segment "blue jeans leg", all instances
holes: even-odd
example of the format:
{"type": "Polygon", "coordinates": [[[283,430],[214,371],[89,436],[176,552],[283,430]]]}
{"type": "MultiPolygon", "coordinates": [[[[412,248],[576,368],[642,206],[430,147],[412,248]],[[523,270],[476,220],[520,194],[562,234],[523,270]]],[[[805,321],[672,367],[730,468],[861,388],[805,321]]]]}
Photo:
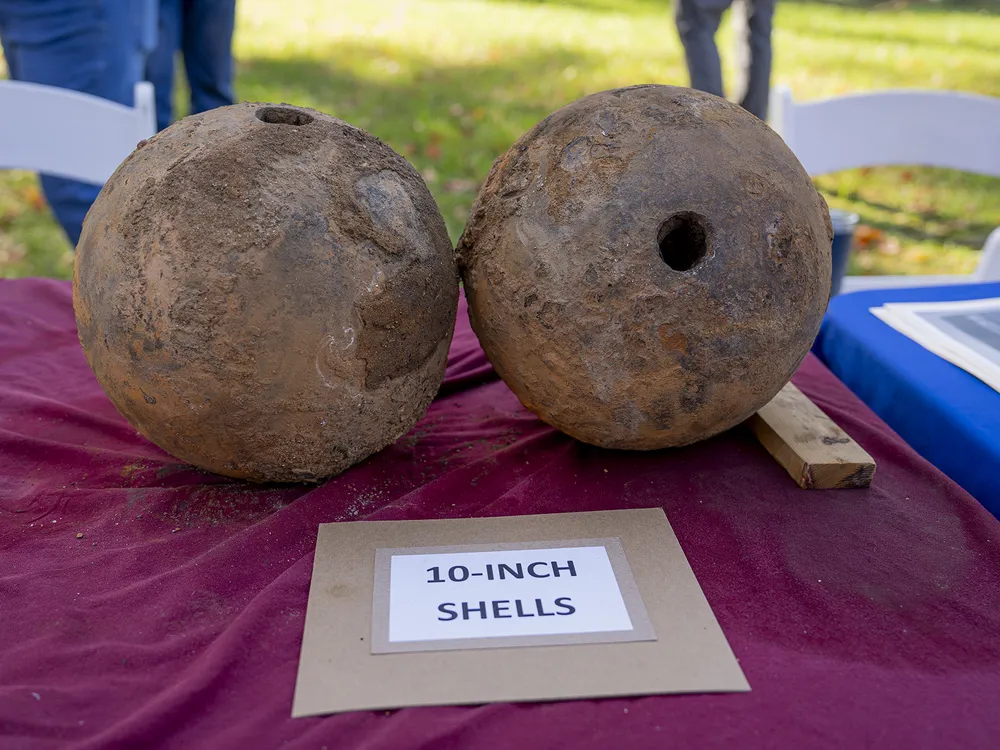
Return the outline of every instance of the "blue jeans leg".
{"type": "Polygon", "coordinates": [[[162,130],[173,121],[173,96],[175,59],[178,51],[182,52],[188,84],[191,92],[190,113],[193,114],[234,103],[232,86],[233,68],[231,49],[235,20],[235,0],[159,0],[160,13],[158,46],[147,62],[146,79],[153,83],[156,93],[157,127],[162,130]]]}
{"type": "Polygon", "coordinates": [[[184,7],[182,40],[181,44],[186,73],[191,92],[191,110],[192,114],[232,104],[234,100],[232,83],[233,75],[232,44],[235,20],[235,0],[183,0],[184,7]]]}
{"type": "MultiPolygon", "coordinates": [[[[129,106],[133,106],[133,90],[142,70],[142,56],[139,37],[142,4],[129,0],[34,0],[30,3],[16,0],[0,0],[0,36],[12,75],[18,80],[60,87],[98,96],[129,106]]],[[[73,245],[78,241],[84,218],[101,187],[97,185],[43,175],[41,180],[46,199],[73,245]]]]}
{"type": "Polygon", "coordinates": [[[173,118],[173,96],[175,59],[181,45],[182,13],[182,0],[159,0],[158,36],[156,49],[148,56],[146,67],[146,79],[154,85],[155,94],[157,127],[160,131],[170,125],[173,118]]]}
{"type": "Polygon", "coordinates": [[[676,0],[675,11],[675,20],[684,51],[690,78],[691,87],[720,97],[724,96],[724,92],[720,56],[714,39],[723,15],[731,0],[676,0]]]}
{"type": "Polygon", "coordinates": [[[734,11],[738,14],[739,27],[737,34],[738,79],[736,86],[736,97],[742,107],[763,120],[767,120],[772,60],[772,24],[776,0],[743,0],[734,11]]]}

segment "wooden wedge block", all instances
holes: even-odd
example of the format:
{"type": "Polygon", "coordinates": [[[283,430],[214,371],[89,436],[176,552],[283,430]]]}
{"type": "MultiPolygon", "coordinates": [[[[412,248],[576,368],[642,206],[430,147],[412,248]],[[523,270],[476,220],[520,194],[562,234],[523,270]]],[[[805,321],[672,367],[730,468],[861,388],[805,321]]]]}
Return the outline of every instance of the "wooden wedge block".
{"type": "Polygon", "coordinates": [[[746,422],[765,448],[803,489],[867,488],[871,483],[876,467],[873,458],[864,450],[793,384],[789,382],[772,400],[746,422]]]}

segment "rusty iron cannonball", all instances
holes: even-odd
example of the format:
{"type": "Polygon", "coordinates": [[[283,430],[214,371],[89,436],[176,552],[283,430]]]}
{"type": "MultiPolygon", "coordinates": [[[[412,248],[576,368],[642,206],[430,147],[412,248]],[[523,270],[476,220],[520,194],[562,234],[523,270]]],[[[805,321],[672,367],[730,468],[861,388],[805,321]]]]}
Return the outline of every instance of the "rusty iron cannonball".
{"type": "Polygon", "coordinates": [[[115,406],[144,436],[181,460],[220,474],[257,481],[315,481],[338,473],[397,440],[422,416],[442,381],[457,308],[458,280],[453,252],[440,212],[420,176],[407,161],[372,135],[328,115],[297,107],[244,103],[184,119],[138,147],[106,184],[87,216],[75,259],[74,302],[81,343],[95,375],[115,406]]]}
{"type": "Polygon", "coordinates": [[[545,421],[581,441],[610,448],[649,449],[688,444],[714,435],[748,418],[780,390],[806,355],[818,330],[830,294],[832,229],[826,204],[781,138],[754,116],[720,98],[676,86],[641,86],[596,93],[558,110],[528,132],[494,164],[479,194],[457,251],[473,327],[495,369],[524,404],[545,421]]]}

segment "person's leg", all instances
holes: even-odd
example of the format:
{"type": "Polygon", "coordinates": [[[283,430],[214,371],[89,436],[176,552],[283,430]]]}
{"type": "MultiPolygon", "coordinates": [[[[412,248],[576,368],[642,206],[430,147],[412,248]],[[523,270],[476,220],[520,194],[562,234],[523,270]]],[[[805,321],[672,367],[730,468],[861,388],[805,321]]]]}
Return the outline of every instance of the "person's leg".
{"type": "Polygon", "coordinates": [[[20,52],[20,47],[9,34],[11,11],[2,0],[0,0],[0,47],[3,51],[10,79],[15,80],[20,80],[18,73],[18,60],[20,52]]]}
{"type": "Polygon", "coordinates": [[[181,45],[188,82],[191,92],[191,113],[193,114],[232,104],[234,100],[232,85],[233,63],[231,51],[235,20],[235,0],[183,0],[184,6],[182,41],[181,45]]]}
{"type": "Polygon", "coordinates": [[[182,23],[182,0],[159,0],[158,34],[157,45],[147,59],[145,75],[146,80],[153,84],[155,93],[157,130],[161,130],[169,126],[173,118],[173,97],[175,57],[180,48],[182,23]]]}
{"type": "MultiPolygon", "coordinates": [[[[11,73],[17,80],[60,87],[98,96],[129,106],[133,105],[134,86],[141,70],[135,10],[132,0],[36,0],[31,3],[4,3],[4,48],[14,50],[11,73]]],[[[78,240],[84,216],[101,188],[97,185],[42,175],[41,182],[47,201],[74,246],[78,240]]]]}
{"type": "Polygon", "coordinates": [[[738,79],[736,89],[737,100],[742,107],[762,120],[766,121],[769,96],[772,55],[771,37],[775,0],[741,0],[739,7],[735,8],[737,27],[736,35],[738,79]]]}
{"type": "Polygon", "coordinates": [[[724,12],[731,0],[676,0],[675,11],[675,20],[684,50],[692,88],[720,96],[724,96],[724,92],[720,59],[714,38],[724,12]]]}

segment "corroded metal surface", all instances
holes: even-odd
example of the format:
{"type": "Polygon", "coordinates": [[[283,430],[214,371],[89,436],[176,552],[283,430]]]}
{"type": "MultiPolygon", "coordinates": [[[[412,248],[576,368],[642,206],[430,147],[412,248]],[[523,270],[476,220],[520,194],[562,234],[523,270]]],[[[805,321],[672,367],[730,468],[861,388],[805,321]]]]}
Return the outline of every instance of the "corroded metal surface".
{"type": "Polygon", "coordinates": [[[398,439],[423,415],[443,377],[457,306],[457,273],[445,225],[422,179],[406,161],[374,137],[339,120],[308,109],[246,103],[187,118],[142,145],[117,170],[88,214],[78,249],[74,283],[74,300],[81,342],[97,378],[118,409],[144,436],[179,458],[214,472],[261,481],[313,481],[339,472],[398,439]]]}
{"type": "Polygon", "coordinates": [[[533,128],[496,162],[481,190],[457,252],[473,326],[496,370],[524,403],[546,421],[580,440],[611,448],[649,449],[686,444],[714,435],[744,420],[772,398],[800,364],[816,335],[830,295],[832,231],[827,207],[794,155],[767,125],[722,99],[681,87],[645,86],[597,93],[560,109],[533,128]]]}

